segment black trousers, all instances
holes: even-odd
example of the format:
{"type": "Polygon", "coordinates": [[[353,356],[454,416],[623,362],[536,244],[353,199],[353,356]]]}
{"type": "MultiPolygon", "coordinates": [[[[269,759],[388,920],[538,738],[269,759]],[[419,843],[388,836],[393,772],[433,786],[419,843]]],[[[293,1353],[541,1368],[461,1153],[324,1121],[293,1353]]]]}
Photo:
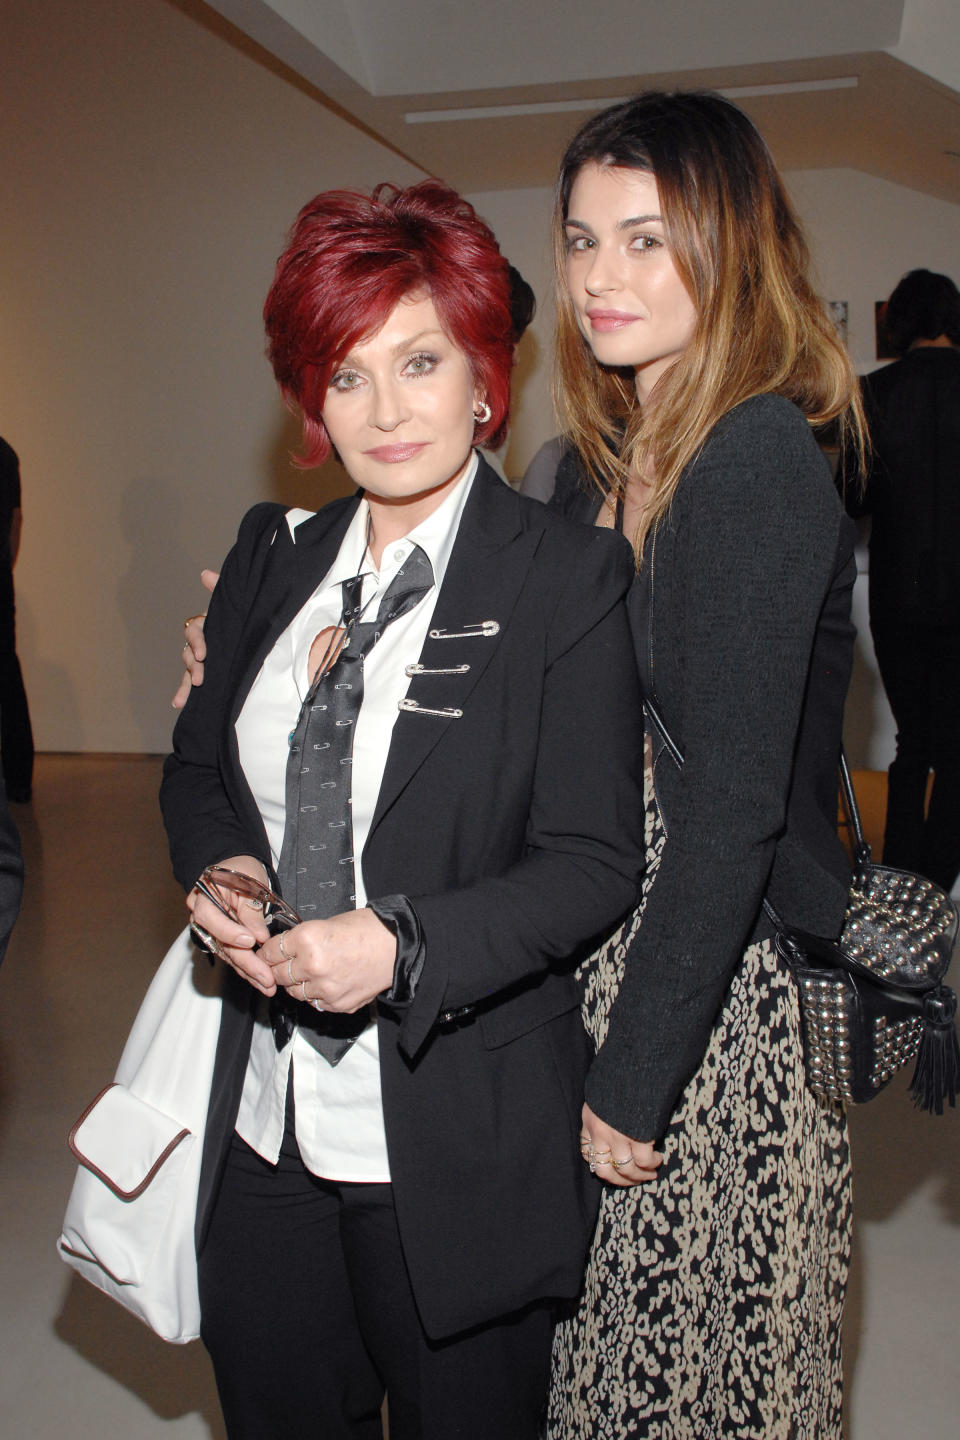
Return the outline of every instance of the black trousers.
{"type": "Polygon", "coordinates": [[[305,1169],[289,1125],[277,1167],[271,1166],[235,1136],[199,1268],[203,1339],[212,1357],[229,1440],[381,1440],[380,1408],[386,1390],[391,1440],[537,1440],[549,1374],[553,1310],[547,1303],[444,1341],[431,1341],[421,1327],[403,1258],[390,1185],[344,1184],[319,1180],[305,1169]]]}
{"type": "Polygon", "coordinates": [[[896,756],[888,771],[888,799],[883,858],[886,864],[917,870],[949,891],[960,872],[960,627],[873,621],[872,629],[878,664],[897,727],[896,756]],[[928,806],[925,799],[930,771],[934,777],[928,806]]]}

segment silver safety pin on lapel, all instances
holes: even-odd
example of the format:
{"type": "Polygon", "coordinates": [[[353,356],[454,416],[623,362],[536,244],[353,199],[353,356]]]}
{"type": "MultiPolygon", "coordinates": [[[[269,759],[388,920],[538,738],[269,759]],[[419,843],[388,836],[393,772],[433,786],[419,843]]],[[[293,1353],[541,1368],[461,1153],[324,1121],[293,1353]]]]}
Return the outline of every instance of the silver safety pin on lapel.
{"type": "Polygon", "coordinates": [[[438,709],[421,706],[416,700],[405,698],[398,701],[398,709],[401,711],[442,718],[462,718],[463,709],[448,707],[438,709]]]}
{"type": "Polygon", "coordinates": [[[466,673],[471,669],[470,665],[466,663],[447,668],[429,668],[420,663],[405,665],[405,675],[409,677],[417,675],[454,675],[466,673]]]}
{"type": "Polygon", "coordinates": [[[494,620],[487,620],[467,624],[461,631],[450,631],[442,628],[429,630],[429,638],[441,640],[491,637],[497,635],[501,629],[498,621],[494,620]]]}

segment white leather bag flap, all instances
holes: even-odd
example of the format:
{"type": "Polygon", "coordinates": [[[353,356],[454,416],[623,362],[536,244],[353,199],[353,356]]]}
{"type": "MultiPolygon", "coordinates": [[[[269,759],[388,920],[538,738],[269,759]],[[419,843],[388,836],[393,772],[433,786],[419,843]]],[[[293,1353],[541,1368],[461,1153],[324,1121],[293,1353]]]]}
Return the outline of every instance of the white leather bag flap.
{"type": "Polygon", "coordinates": [[[70,1135],[70,1146],[79,1163],[105,1186],[102,1223],[98,1223],[97,1204],[88,1204],[83,1237],[71,1234],[67,1223],[62,1242],[84,1257],[92,1257],[120,1283],[139,1283],[142,1279],[172,1204],[176,1201],[178,1179],[195,1138],[187,1128],[130,1093],[123,1085],[113,1084],[105,1088],[82,1115],[70,1135]],[[129,1223],[117,1211],[114,1196],[124,1201],[129,1223]]]}

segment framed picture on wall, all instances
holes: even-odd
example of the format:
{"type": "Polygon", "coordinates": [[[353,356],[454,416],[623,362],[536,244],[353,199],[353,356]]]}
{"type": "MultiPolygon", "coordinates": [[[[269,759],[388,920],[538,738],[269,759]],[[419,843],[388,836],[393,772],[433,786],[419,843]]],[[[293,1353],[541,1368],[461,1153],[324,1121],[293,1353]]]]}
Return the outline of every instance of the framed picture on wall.
{"type": "Polygon", "coordinates": [[[827,307],[841,340],[845,346],[848,341],[848,331],[849,303],[844,300],[833,300],[827,302],[827,307]]]}

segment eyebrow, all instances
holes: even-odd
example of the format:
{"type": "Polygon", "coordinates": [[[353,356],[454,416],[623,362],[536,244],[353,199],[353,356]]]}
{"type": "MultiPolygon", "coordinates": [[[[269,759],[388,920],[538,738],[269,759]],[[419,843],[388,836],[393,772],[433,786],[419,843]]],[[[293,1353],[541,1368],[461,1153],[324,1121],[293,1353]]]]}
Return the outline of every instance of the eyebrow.
{"type": "MultiPolygon", "coordinates": [[[[397,355],[413,347],[426,338],[432,336],[441,336],[445,337],[445,333],[439,325],[435,327],[428,327],[408,338],[405,338],[392,347],[392,354],[397,355]]],[[[350,352],[339,362],[340,366],[360,363],[353,358],[353,352],[350,352]]]]}
{"type": "MultiPolygon", "coordinates": [[[[619,232],[639,225],[655,222],[663,223],[663,216],[656,213],[626,218],[617,222],[616,228],[619,232]]],[[[564,221],[564,226],[577,228],[594,235],[592,228],[586,223],[571,217],[564,221]]]]}

